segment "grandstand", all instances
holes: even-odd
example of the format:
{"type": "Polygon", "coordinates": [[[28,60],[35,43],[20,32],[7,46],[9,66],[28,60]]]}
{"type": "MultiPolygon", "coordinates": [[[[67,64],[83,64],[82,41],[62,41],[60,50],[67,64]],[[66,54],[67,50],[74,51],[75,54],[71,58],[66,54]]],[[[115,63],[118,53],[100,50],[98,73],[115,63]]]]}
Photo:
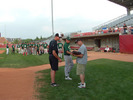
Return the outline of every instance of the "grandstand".
{"type": "Polygon", "coordinates": [[[118,4],[126,8],[127,10],[127,15],[125,14],[118,17],[114,19],[104,23],[93,28],[93,32],[95,30],[100,30],[104,28],[111,28],[109,27],[115,28],[116,26],[119,27],[123,27],[123,24],[126,23],[126,25],[130,27],[131,26],[133,26],[133,14],[129,13],[131,12],[132,9],[133,11],[133,0],[108,0],[114,3],[118,4]]]}
{"type": "MultiPolygon", "coordinates": [[[[131,47],[133,47],[133,44],[131,44],[131,40],[133,39],[133,35],[131,35],[131,29],[133,29],[133,14],[130,14],[130,11],[133,10],[133,0],[108,0],[110,1],[118,4],[122,6],[126,7],[127,11],[127,15],[123,15],[116,18],[107,22],[97,26],[93,28],[94,32],[78,33],[68,35],[71,37],[72,41],[71,42],[71,49],[76,49],[80,48],[76,45],[75,45],[74,41],[79,38],[83,41],[86,46],[88,50],[99,51],[104,50],[107,45],[110,49],[112,51],[118,52],[133,53],[133,51],[131,47]],[[126,35],[123,36],[124,30],[123,32],[123,28],[124,22],[127,26],[127,32],[128,36],[126,35]],[[109,31],[109,28],[113,28],[114,30],[113,29],[110,33],[109,31]],[[126,46],[125,44],[126,42],[126,46]]],[[[64,39],[67,37],[62,38],[64,39]]]]}
{"type": "Polygon", "coordinates": [[[133,26],[133,14],[127,16],[125,15],[123,15],[114,19],[110,21],[97,26],[93,28],[94,32],[95,30],[99,30],[105,28],[111,28],[109,27],[115,28],[116,26],[119,27],[123,27],[123,25],[125,22],[127,26],[133,26]]]}

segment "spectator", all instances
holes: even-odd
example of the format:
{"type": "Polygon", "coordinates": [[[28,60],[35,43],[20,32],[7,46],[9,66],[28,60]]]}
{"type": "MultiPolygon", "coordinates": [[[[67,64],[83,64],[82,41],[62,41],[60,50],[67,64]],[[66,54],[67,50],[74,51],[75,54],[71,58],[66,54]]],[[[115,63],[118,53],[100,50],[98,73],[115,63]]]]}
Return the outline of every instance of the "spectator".
{"type": "Polygon", "coordinates": [[[111,26],[108,31],[110,34],[112,31],[111,26]]]}
{"type": "Polygon", "coordinates": [[[105,52],[109,52],[109,47],[107,46],[104,51],[105,52]]]}
{"type": "Polygon", "coordinates": [[[117,31],[115,32],[120,32],[120,30],[118,26],[116,26],[115,30],[117,31]]]}
{"type": "Polygon", "coordinates": [[[131,29],[131,34],[133,34],[133,26],[131,26],[130,31],[131,29]]]}
{"type": "Polygon", "coordinates": [[[115,32],[115,30],[116,29],[112,28],[112,32],[115,32]]]}
{"type": "Polygon", "coordinates": [[[124,34],[127,34],[127,26],[124,22],[123,31],[124,29],[124,34]]]}

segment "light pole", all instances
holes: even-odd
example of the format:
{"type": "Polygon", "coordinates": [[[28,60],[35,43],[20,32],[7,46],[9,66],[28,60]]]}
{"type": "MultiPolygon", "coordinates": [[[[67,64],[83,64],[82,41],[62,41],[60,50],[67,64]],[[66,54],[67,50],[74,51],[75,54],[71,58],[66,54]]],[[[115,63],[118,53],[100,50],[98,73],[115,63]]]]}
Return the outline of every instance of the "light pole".
{"type": "Polygon", "coordinates": [[[6,23],[5,25],[5,38],[6,36],[6,23]]]}
{"type": "Polygon", "coordinates": [[[51,12],[52,24],[52,33],[54,37],[54,27],[53,14],[53,0],[51,0],[51,12]]]}

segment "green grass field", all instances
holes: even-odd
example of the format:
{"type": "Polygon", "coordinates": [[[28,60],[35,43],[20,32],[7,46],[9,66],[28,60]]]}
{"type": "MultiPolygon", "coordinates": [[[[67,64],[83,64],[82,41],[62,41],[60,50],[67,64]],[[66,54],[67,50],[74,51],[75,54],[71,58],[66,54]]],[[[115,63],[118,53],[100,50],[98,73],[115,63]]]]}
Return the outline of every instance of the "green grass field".
{"type": "Polygon", "coordinates": [[[88,61],[86,68],[86,79],[87,87],[84,89],[79,89],[77,86],[79,85],[76,83],[80,82],[79,78],[80,77],[76,75],[76,64],[72,70],[71,75],[70,75],[73,79],[72,81],[68,81],[64,80],[64,67],[60,67],[60,68],[56,75],[56,82],[61,86],[57,87],[51,87],[50,84],[50,70],[46,70],[38,72],[40,76],[39,75],[36,79],[36,83],[38,87],[37,89],[38,95],[36,96],[40,99],[38,100],[132,100],[133,98],[133,63],[127,62],[118,61],[103,59],[99,59],[99,60],[88,61]]]}
{"type": "MultiPolygon", "coordinates": [[[[38,55],[32,55],[24,56],[21,54],[16,54],[18,53],[14,54],[11,54],[11,48],[9,54],[10,55],[6,55],[6,52],[5,52],[2,54],[0,54],[0,68],[25,68],[31,66],[36,66],[45,64],[49,64],[49,55],[48,54],[38,55]]],[[[2,49],[2,47],[0,50],[4,50],[6,49],[2,49]]],[[[75,57],[72,58],[75,59],[75,57]]],[[[63,59],[62,59],[63,61],[65,60],[63,59]]]]}
{"type": "Polygon", "coordinates": [[[21,54],[16,54],[18,53],[14,54],[11,54],[11,49],[8,56],[7,54],[6,56],[6,53],[0,54],[0,68],[23,68],[31,66],[35,66],[39,65],[48,64],[49,62],[48,58],[48,54],[42,55],[40,56],[36,55],[32,55],[24,56],[21,54]]]}

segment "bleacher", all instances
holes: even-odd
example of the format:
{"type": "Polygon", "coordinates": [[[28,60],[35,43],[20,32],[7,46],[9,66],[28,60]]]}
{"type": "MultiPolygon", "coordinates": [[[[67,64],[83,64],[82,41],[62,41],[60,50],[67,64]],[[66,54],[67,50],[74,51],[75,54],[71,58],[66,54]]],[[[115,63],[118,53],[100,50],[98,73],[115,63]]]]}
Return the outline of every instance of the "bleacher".
{"type": "Polygon", "coordinates": [[[118,26],[119,27],[123,27],[124,22],[127,26],[132,26],[133,24],[133,14],[130,15],[126,16],[128,15],[123,15],[114,19],[110,21],[97,26],[92,29],[95,30],[99,30],[106,27],[108,28],[113,27],[111,28],[118,26]]]}

